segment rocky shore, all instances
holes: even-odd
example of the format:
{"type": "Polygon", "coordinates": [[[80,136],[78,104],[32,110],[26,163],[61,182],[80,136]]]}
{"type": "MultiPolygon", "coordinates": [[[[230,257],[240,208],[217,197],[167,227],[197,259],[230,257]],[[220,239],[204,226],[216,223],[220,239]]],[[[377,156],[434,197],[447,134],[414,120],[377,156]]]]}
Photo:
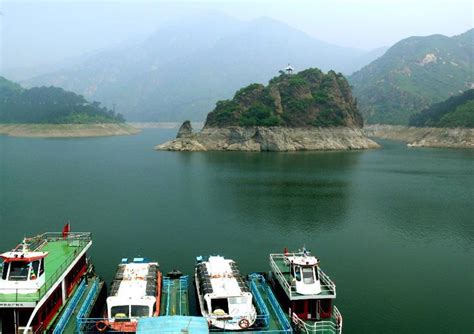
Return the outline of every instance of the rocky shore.
{"type": "Polygon", "coordinates": [[[140,130],[128,124],[122,123],[105,123],[101,124],[0,124],[0,134],[17,137],[59,138],[90,137],[106,136],[129,135],[138,134],[140,130]]]}
{"type": "Polygon", "coordinates": [[[440,128],[418,127],[414,127],[387,125],[369,125],[364,128],[365,133],[369,136],[378,138],[396,140],[406,142],[409,147],[428,147],[451,148],[474,148],[474,129],[466,128],[440,128]]]}
{"type": "Polygon", "coordinates": [[[329,127],[321,128],[313,127],[297,128],[275,127],[239,127],[235,126],[223,127],[205,127],[200,132],[194,133],[189,122],[184,122],[178,133],[177,138],[155,147],[156,150],[180,151],[292,151],[315,150],[352,150],[378,148],[378,144],[368,138],[361,129],[346,127],[329,127]]]}

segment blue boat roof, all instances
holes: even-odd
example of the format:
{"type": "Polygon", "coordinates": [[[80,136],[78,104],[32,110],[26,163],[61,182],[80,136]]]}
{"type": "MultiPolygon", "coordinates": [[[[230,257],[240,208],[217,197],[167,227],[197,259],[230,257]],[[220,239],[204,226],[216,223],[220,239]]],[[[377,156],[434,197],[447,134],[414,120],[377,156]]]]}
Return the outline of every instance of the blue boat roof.
{"type": "Polygon", "coordinates": [[[158,333],[169,334],[180,334],[184,333],[195,334],[208,334],[209,332],[208,324],[205,318],[201,317],[183,316],[158,316],[160,317],[143,318],[139,319],[136,333],[139,334],[158,333]]]}

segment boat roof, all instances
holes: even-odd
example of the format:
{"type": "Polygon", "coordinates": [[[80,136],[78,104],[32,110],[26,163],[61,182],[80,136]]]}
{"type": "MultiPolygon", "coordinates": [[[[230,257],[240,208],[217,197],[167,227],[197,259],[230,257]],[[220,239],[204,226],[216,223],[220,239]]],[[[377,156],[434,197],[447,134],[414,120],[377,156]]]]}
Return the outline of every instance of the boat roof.
{"type": "Polygon", "coordinates": [[[206,319],[202,317],[184,316],[178,316],[165,316],[145,318],[139,319],[136,334],[142,334],[161,333],[165,334],[178,333],[201,334],[208,334],[209,332],[208,324],[206,319]]]}
{"type": "Polygon", "coordinates": [[[316,266],[319,262],[319,261],[316,257],[312,256],[304,255],[298,255],[294,256],[288,256],[287,258],[289,262],[297,265],[306,266],[316,266]]]}
{"type": "Polygon", "coordinates": [[[235,267],[235,263],[233,260],[227,259],[221,256],[210,256],[207,262],[204,262],[206,266],[208,272],[208,276],[210,280],[213,292],[213,294],[220,296],[241,296],[244,292],[241,288],[237,279],[235,275],[235,271],[232,267],[233,263],[235,267]]]}
{"type": "Polygon", "coordinates": [[[156,270],[152,270],[159,265],[155,262],[151,262],[147,263],[132,263],[120,264],[117,273],[114,284],[116,286],[112,286],[111,295],[113,297],[128,298],[132,298],[136,299],[151,295],[156,298],[155,293],[150,293],[147,285],[149,286],[150,282],[156,286],[156,270]]]}
{"type": "Polygon", "coordinates": [[[47,256],[49,252],[39,252],[24,250],[26,251],[13,251],[7,252],[0,254],[0,257],[4,259],[4,262],[29,262],[33,261],[38,260],[47,256]]]}

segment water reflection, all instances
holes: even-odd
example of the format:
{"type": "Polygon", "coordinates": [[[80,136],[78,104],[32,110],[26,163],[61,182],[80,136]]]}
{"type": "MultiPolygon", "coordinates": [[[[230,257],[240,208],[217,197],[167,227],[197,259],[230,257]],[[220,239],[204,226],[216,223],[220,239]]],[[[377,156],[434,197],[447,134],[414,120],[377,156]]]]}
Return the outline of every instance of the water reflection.
{"type": "Polygon", "coordinates": [[[270,154],[209,152],[207,153],[187,155],[181,159],[194,165],[202,165],[214,172],[202,174],[205,178],[199,182],[205,188],[213,190],[212,196],[219,207],[229,215],[239,216],[235,223],[243,226],[268,225],[285,231],[296,229],[311,232],[336,228],[341,223],[351,200],[351,175],[359,160],[360,152],[290,153],[268,153],[270,154]]]}

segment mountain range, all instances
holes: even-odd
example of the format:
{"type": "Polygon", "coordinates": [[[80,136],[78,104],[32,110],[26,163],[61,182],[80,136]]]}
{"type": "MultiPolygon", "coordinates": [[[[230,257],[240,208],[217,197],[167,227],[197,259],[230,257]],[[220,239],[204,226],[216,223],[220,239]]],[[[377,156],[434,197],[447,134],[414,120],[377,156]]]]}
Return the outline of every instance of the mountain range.
{"type": "Polygon", "coordinates": [[[214,14],[210,17],[203,15],[161,28],[143,41],[93,53],[80,61],[70,62],[63,67],[21,82],[28,86],[55,85],[79,94],[90,100],[99,101],[109,107],[115,105],[117,111],[125,115],[129,120],[153,121],[180,121],[184,119],[202,121],[218,100],[232,97],[234,91],[253,82],[262,83],[266,82],[290,62],[298,71],[310,67],[317,67],[325,71],[333,70],[349,74],[383,54],[385,48],[369,51],[337,46],[321,41],[283,23],[269,18],[262,18],[244,22],[228,16],[214,14]]]}
{"type": "Polygon", "coordinates": [[[474,28],[462,34],[451,37],[440,35],[434,35],[423,37],[411,37],[401,40],[386,51],[384,55],[350,76],[349,80],[353,86],[353,92],[358,100],[358,106],[367,123],[400,124],[407,124],[411,116],[420,112],[431,105],[445,100],[466,90],[474,87],[474,28]]]}

